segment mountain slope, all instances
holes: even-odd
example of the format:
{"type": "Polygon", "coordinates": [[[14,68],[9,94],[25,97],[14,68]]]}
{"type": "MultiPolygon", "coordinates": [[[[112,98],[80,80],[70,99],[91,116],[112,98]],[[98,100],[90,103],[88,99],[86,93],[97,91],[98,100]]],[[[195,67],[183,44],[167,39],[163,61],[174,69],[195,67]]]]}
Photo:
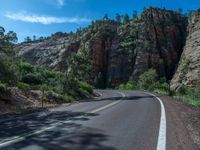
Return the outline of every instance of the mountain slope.
{"type": "Polygon", "coordinates": [[[99,88],[112,87],[130,80],[137,80],[140,74],[141,74],[150,68],[155,68],[160,77],[166,77],[167,79],[171,79],[173,75],[181,54],[185,42],[187,23],[187,18],[177,12],[155,8],[150,8],[143,11],[142,15],[130,20],[125,24],[120,25],[116,21],[107,19],[95,21],[87,28],[80,30],[73,34],[58,33],[50,37],[45,40],[19,44],[16,49],[19,55],[23,57],[28,61],[34,64],[45,65],[63,71],[67,69],[66,61],[71,54],[75,53],[80,49],[84,47],[90,49],[91,53],[91,58],[93,61],[93,67],[91,77],[91,79],[94,85],[99,88]]]}

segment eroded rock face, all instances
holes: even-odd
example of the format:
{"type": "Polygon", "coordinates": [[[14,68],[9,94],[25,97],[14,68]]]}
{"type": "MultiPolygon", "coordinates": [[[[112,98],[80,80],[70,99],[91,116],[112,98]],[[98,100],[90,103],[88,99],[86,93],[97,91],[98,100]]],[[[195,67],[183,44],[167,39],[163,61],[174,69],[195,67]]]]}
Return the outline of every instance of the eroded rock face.
{"type": "Polygon", "coordinates": [[[41,42],[19,44],[16,48],[16,50],[20,56],[22,56],[31,63],[36,64],[43,64],[52,68],[56,68],[62,71],[67,70],[66,59],[71,56],[72,53],[76,53],[81,47],[86,45],[91,51],[91,58],[93,61],[92,73],[91,80],[93,80],[95,85],[99,88],[113,87],[121,83],[124,83],[130,80],[137,80],[141,74],[150,68],[155,68],[157,71],[160,77],[165,77],[170,80],[181,55],[185,41],[187,21],[186,17],[183,16],[176,12],[158,9],[156,8],[151,8],[144,11],[141,17],[136,18],[127,24],[119,26],[115,21],[109,20],[98,21],[94,23],[87,28],[74,34],[70,35],[53,36],[41,42]]]}
{"type": "Polygon", "coordinates": [[[158,9],[148,9],[142,14],[142,18],[143,22],[141,26],[141,32],[139,35],[140,46],[137,57],[135,69],[133,75],[141,74],[143,72],[148,68],[155,68],[160,76],[166,77],[167,79],[171,79],[174,73],[175,67],[179,60],[183,47],[185,43],[187,23],[186,18],[179,14],[175,12],[171,11],[165,11],[158,9]]]}
{"type": "Polygon", "coordinates": [[[189,24],[188,29],[189,33],[187,37],[186,44],[184,48],[184,50],[180,60],[178,68],[171,82],[171,88],[174,89],[180,84],[182,84],[186,85],[190,87],[194,87],[196,82],[197,76],[198,78],[198,73],[200,69],[200,10],[196,11],[194,11],[190,13],[189,18],[189,24]]]}
{"type": "Polygon", "coordinates": [[[76,53],[78,51],[80,43],[76,41],[72,41],[71,37],[67,35],[65,36],[59,36],[59,37],[56,35],[42,41],[31,42],[25,43],[20,44],[15,47],[15,49],[18,55],[23,57],[27,61],[32,64],[37,65],[43,65],[47,66],[51,68],[56,68],[60,70],[64,70],[66,67],[64,64],[65,61],[66,63],[66,58],[72,54],[72,53],[76,53]]]}
{"type": "Polygon", "coordinates": [[[183,16],[176,12],[163,10],[159,9],[151,8],[144,11],[141,17],[137,20],[131,22],[127,28],[120,33],[113,43],[112,48],[110,52],[109,59],[108,75],[107,77],[109,85],[116,85],[123,82],[126,82],[130,79],[137,80],[140,75],[150,68],[156,69],[160,77],[166,77],[167,79],[171,79],[175,71],[176,65],[178,64],[185,42],[187,31],[186,33],[187,25],[187,18],[183,16]],[[130,44],[125,45],[127,46],[120,47],[121,41],[125,40],[123,39],[127,39],[127,43],[132,42],[134,43],[130,44]],[[122,54],[118,55],[117,56],[117,52],[122,48],[122,54]]]}

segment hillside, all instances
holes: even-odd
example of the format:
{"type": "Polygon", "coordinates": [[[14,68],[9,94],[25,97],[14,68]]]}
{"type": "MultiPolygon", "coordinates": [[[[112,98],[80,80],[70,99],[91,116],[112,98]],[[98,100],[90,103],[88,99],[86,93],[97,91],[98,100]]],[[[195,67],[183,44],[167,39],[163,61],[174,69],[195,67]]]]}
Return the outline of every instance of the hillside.
{"type": "Polygon", "coordinates": [[[150,68],[155,68],[160,78],[161,77],[166,77],[167,79],[171,79],[175,71],[175,69],[179,61],[184,46],[187,33],[187,17],[184,16],[177,12],[173,11],[156,8],[151,8],[144,10],[141,16],[136,16],[133,18],[122,23],[106,18],[92,22],[92,24],[86,28],[79,30],[75,33],[68,34],[58,33],[44,40],[40,41],[28,42],[17,45],[15,49],[19,55],[29,62],[33,64],[45,65],[51,68],[63,71],[67,69],[67,64],[66,62],[72,54],[78,52],[81,48],[86,48],[90,50],[90,56],[93,62],[93,65],[90,76],[90,82],[98,88],[114,87],[115,86],[130,80],[134,81],[138,79],[139,76],[150,68]]]}

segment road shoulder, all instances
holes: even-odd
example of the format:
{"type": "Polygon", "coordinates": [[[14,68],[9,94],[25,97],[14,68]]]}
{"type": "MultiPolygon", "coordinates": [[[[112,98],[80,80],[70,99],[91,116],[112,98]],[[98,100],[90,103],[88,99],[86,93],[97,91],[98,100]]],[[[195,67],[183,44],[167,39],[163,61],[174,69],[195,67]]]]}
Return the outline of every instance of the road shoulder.
{"type": "Polygon", "coordinates": [[[160,96],[165,106],[166,111],[167,123],[167,150],[194,150],[199,150],[200,148],[200,128],[199,130],[200,124],[200,109],[196,107],[186,104],[184,102],[176,100],[175,99],[168,96],[160,96]]]}

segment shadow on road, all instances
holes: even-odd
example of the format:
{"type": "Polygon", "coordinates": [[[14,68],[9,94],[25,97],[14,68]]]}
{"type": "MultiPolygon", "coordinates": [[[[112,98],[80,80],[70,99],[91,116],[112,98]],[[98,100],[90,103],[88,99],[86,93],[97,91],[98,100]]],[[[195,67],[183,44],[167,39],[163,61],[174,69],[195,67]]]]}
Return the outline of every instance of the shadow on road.
{"type": "MultiPolygon", "coordinates": [[[[42,113],[35,113],[30,116],[26,117],[22,117],[6,121],[2,121],[0,124],[0,141],[10,137],[17,136],[22,136],[22,137],[28,133],[31,133],[45,127],[49,127],[49,125],[59,122],[70,120],[68,121],[73,121],[73,123],[64,123],[58,127],[53,128],[55,129],[48,130],[36,135],[25,137],[25,140],[14,144],[2,149],[9,150],[30,150],[28,149],[35,150],[68,150],[117,150],[114,148],[106,145],[105,143],[109,140],[109,136],[104,133],[106,132],[93,128],[88,128],[81,125],[84,121],[89,121],[92,117],[97,116],[97,114],[87,113],[82,112],[60,111],[56,111],[50,112],[46,111],[42,113]]],[[[114,97],[99,99],[95,101],[116,100],[139,100],[145,98],[152,98],[152,96],[129,96],[124,98],[120,97],[114,97]]],[[[95,100],[83,100],[86,102],[92,102],[95,100]]]]}
{"type": "Polygon", "coordinates": [[[2,148],[2,150],[21,150],[19,149],[26,150],[56,150],[54,149],[60,150],[64,149],[75,150],[115,150],[114,148],[103,145],[108,140],[108,136],[102,131],[98,131],[98,129],[89,128],[83,127],[80,123],[80,121],[88,121],[92,117],[96,116],[97,114],[79,112],[59,111],[60,112],[54,112],[46,115],[45,113],[43,117],[41,113],[31,115],[31,118],[22,118],[1,123],[0,126],[0,141],[10,137],[17,136],[25,137],[23,141],[13,144],[7,147],[2,148]],[[31,133],[40,129],[44,127],[47,127],[52,124],[57,122],[66,121],[66,120],[73,121],[73,123],[64,123],[61,125],[50,130],[47,130],[39,134],[27,137],[26,138],[27,133],[31,133]]]}
{"type": "Polygon", "coordinates": [[[51,131],[46,131],[39,135],[27,138],[27,139],[22,142],[17,143],[14,145],[5,148],[5,149],[14,150],[65,150],[117,150],[103,143],[107,141],[109,137],[100,131],[96,129],[90,128],[84,128],[80,125],[76,124],[68,124],[65,128],[61,128],[51,131]]]}
{"type": "Polygon", "coordinates": [[[60,111],[55,111],[57,112],[53,112],[35,113],[31,115],[32,116],[18,118],[10,120],[3,122],[1,122],[0,127],[0,140],[2,140],[5,138],[26,134],[30,132],[34,132],[34,131],[42,128],[43,127],[47,127],[52,124],[55,123],[68,120],[73,121],[77,120],[82,121],[88,121],[90,116],[95,116],[96,114],[87,113],[81,112],[60,111]]]}
{"type": "Polygon", "coordinates": [[[100,98],[96,100],[92,99],[89,99],[81,100],[81,102],[89,102],[96,101],[94,102],[98,101],[113,100],[138,100],[146,98],[155,98],[152,96],[128,96],[124,97],[112,97],[104,98],[100,98]]]}

